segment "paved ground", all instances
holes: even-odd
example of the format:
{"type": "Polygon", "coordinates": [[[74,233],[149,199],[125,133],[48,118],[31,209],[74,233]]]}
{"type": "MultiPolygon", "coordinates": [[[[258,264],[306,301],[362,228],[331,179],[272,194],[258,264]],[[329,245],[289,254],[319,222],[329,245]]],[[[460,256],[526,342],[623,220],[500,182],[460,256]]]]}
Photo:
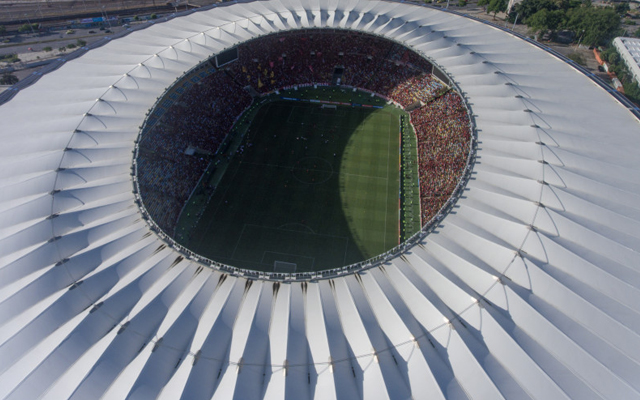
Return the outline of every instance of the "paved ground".
{"type": "MultiPolygon", "coordinates": [[[[24,20],[28,19],[32,22],[39,22],[38,20],[60,17],[62,21],[70,15],[91,14],[98,16],[106,12],[108,17],[116,13],[127,13],[127,10],[137,10],[164,6],[168,1],[156,0],[17,0],[0,0],[0,24],[5,25],[10,25],[16,23],[22,24],[24,20]]],[[[179,0],[178,3],[187,4],[187,0],[179,0]]],[[[215,0],[199,0],[206,2],[212,3],[215,0]]]]}
{"type": "Polygon", "coordinates": [[[0,44],[0,55],[16,53],[23,62],[27,62],[34,61],[38,59],[53,58],[62,53],[73,51],[73,49],[68,49],[63,52],[57,50],[61,47],[65,47],[70,44],[77,44],[78,39],[84,41],[89,44],[101,39],[106,36],[112,35],[126,29],[121,26],[115,26],[102,31],[97,28],[85,29],[73,29],[74,33],[68,34],[67,30],[63,30],[43,33],[35,35],[31,34],[16,35],[11,37],[11,42],[0,44]],[[46,52],[42,49],[46,47],[51,47],[53,51],[46,52]],[[108,29],[112,32],[105,32],[108,29]]]}

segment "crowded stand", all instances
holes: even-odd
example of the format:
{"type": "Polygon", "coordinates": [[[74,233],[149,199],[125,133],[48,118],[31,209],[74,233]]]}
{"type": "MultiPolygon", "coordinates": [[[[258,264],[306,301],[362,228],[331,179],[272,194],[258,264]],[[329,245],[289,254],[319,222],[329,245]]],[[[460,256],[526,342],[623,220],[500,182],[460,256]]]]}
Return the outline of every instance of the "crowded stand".
{"type": "Polygon", "coordinates": [[[268,93],[280,88],[296,85],[316,83],[346,85],[368,90],[389,98],[394,88],[409,78],[431,73],[432,65],[426,60],[401,45],[379,37],[357,32],[345,32],[330,30],[307,30],[286,32],[281,34],[268,36],[252,40],[239,46],[239,59],[229,67],[230,71],[238,82],[243,85],[249,85],[261,93],[268,93]]]}
{"type": "Polygon", "coordinates": [[[248,93],[238,88],[230,77],[223,71],[216,71],[190,87],[164,114],[160,120],[142,135],[139,145],[139,154],[137,159],[138,181],[144,204],[154,221],[165,231],[172,232],[181,210],[209,163],[208,155],[215,154],[238,116],[251,104],[251,98],[248,93]],[[187,149],[194,149],[194,154],[190,155],[186,154],[187,149]]]}
{"type": "Polygon", "coordinates": [[[403,107],[420,104],[409,113],[418,140],[421,216],[423,223],[427,223],[450,197],[465,168],[469,151],[470,132],[468,115],[461,97],[432,75],[433,66],[425,59],[397,43],[371,35],[350,31],[319,30],[285,32],[255,39],[238,45],[238,59],[218,69],[210,68],[210,74],[196,84],[191,85],[141,137],[137,157],[138,180],[145,207],[155,222],[166,232],[173,233],[181,210],[236,120],[251,103],[250,93],[262,95],[284,88],[307,84],[346,85],[376,93],[403,107]],[[186,149],[196,149],[190,156],[186,149]]]}
{"type": "Polygon", "coordinates": [[[450,197],[466,167],[470,141],[469,118],[461,98],[456,92],[449,91],[426,106],[411,112],[410,116],[418,139],[418,150],[421,208],[422,220],[425,224],[437,213],[450,197]]]}

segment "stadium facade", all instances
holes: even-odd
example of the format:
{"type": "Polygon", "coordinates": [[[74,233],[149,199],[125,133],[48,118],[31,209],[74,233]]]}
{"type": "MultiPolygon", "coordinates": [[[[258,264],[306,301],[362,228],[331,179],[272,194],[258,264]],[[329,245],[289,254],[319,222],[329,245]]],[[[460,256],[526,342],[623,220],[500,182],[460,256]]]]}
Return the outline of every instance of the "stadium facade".
{"type": "Polygon", "coordinates": [[[640,176],[640,125],[631,110],[578,69],[533,44],[491,26],[462,16],[406,3],[375,1],[274,1],[236,3],[197,12],[148,27],[95,49],[47,74],[0,107],[0,183],[0,398],[83,398],[348,399],[505,398],[564,399],[640,399],[640,176]],[[453,211],[423,240],[378,267],[325,279],[273,281],[204,265],[178,251],[143,219],[133,187],[132,152],[145,115],[170,84],[203,59],[257,35],[308,27],[354,29],[382,35],[421,52],[450,74],[472,108],[479,143],[473,174],[453,211]]]}

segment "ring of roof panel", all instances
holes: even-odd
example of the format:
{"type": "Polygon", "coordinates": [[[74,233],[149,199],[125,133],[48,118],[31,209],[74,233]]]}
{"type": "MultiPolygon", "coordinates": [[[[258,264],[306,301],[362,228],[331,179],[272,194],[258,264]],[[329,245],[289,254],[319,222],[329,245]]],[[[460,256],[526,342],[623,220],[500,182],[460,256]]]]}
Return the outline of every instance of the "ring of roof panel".
{"type": "Polygon", "coordinates": [[[0,152],[0,327],[0,397],[5,398],[266,398],[609,398],[640,399],[640,228],[639,124],[628,106],[578,69],[547,50],[493,26],[459,15],[405,3],[369,1],[272,1],[233,4],[195,12],[130,34],[65,63],[22,90],[0,108],[2,146],[0,152]],[[378,267],[325,280],[269,281],[209,268],[173,249],[141,216],[132,188],[131,153],[146,112],[176,78],[206,57],[254,36],[281,30],[329,26],[371,32],[391,38],[429,56],[450,74],[472,107],[478,134],[477,158],[472,175],[453,212],[425,239],[378,267]]]}

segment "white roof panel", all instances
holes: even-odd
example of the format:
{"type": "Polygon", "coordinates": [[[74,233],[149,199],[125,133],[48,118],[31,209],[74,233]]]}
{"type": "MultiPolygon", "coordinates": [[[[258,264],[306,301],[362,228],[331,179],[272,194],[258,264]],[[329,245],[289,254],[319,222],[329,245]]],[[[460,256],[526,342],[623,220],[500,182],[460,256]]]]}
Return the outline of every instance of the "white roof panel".
{"type": "Polygon", "coordinates": [[[425,398],[640,398],[640,276],[638,254],[640,247],[640,126],[631,105],[613,96],[574,66],[511,33],[454,13],[408,3],[371,0],[272,0],[215,5],[149,26],[49,65],[40,80],[28,79],[2,96],[16,95],[0,107],[0,279],[0,398],[152,397],[278,399],[425,398]],[[386,263],[354,276],[352,272],[315,281],[274,284],[187,260],[141,217],[130,176],[134,143],[147,112],[176,78],[211,55],[256,36],[305,27],[347,28],[383,35],[421,52],[450,74],[472,109],[479,147],[471,178],[452,212],[427,237],[386,263]]]}

